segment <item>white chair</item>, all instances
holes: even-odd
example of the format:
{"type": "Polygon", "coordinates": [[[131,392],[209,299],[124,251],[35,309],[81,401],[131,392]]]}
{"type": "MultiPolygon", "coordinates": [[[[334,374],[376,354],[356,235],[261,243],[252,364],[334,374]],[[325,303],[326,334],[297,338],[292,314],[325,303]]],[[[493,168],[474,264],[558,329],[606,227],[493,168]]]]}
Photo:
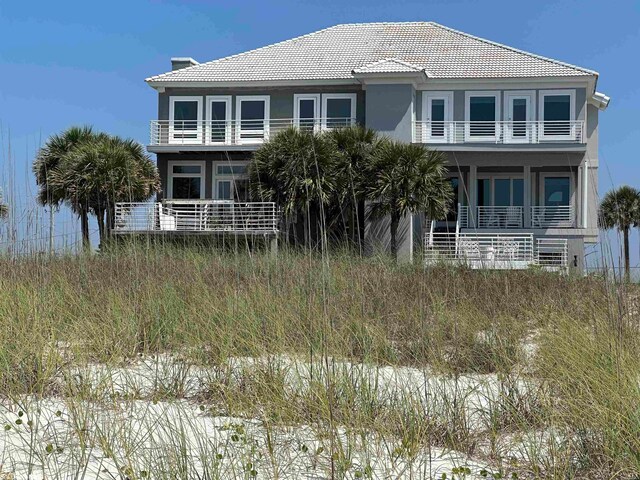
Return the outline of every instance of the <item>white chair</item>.
{"type": "Polygon", "coordinates": [[[522,219],[521,210],[517,207],[508,207],[506,211],[505,220],[505,228],[518,228],[522,227],[522,219]]]}
{"type": "Polygon", "coordinates": [[[176,218],[174,215],[164,214],[162,203],[158,203],[158,216],[160,228],[161,231],[173,231],[177,230],[177,225],[176,218]]]}

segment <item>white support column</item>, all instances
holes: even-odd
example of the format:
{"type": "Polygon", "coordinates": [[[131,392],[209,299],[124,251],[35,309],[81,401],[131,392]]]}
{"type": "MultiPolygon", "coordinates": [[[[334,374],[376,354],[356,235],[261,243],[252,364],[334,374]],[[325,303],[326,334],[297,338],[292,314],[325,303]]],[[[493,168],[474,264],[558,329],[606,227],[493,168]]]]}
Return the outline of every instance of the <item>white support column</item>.
{"type": "Polygon", "coordinates": [[[589,209],[588,200],[589,199],[588,195],[589,164],[587,159],[585,159],[583,167],[582,195],[582,209],[581,207],[582,215],[582,228],[588,228],[588,207],[589,209]]]}
{"type": "Polygon", "coordinates": [[[477,166],[471,164],[469,174],[469,183],[468,187],[469,197],[469,227],[475,228],[477,224],[476,222],[477,206],[477,166]]]}
{"type": "Polygon", "coordinates": [[[531,228],[531,168],[528,164],[523,167],[523,189],[524,201],[523,205],[524,213],[524,228],[531,228]]]}

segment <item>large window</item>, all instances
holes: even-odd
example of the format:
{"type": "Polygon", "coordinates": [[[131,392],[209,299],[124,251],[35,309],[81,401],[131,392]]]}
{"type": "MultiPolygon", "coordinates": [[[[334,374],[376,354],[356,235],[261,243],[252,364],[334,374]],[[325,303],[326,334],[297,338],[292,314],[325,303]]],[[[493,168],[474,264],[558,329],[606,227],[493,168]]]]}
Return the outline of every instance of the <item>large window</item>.
{"type": "Polygon", "coordinates": [[[477,206],[518,206],[520,207],[524,205],[524,183],[523,178],[519,177],[496,176],[477,179],[477,206]]]}
{"type": "Polygon", "coordinates": [[[170,143],[199,143],[202,139],[202,97],[175,96],[170,98],[169,113],[169,139],[170,143]]]}
{"type": "Polygon", "coordinates": [[[540,103],[539,107],[540,115],[540,119],[544,122],[542,128],[541,137],[544,139],[556,139],[560,140],[565,139],[573,139],[575,135],[575,90],[546,90],[540,92],[540,103]]]}
{"type": "Polygon", "coordinates": [[[238,96],[236,99],[236,132],[238,143],[261,143],[268,138],[269,128],[269,124],[270,96],[238,96]]]}
{"type": "Polygon", "coordinates": [[[206,133],[207,143],[216,144],[228,144],[231,140],[231,96],[206,96],[207,114],[207,124],[206,133]]]}
{"type": "Polygon", "coordinates": [[[453,114],[453,92],[431,92],[423,91],[422,110],[423,121],[422,136],[422,141],[432,143],[447,143],[452,141],[451,134],[451,122],[453,114]]]}
{"type": "Polygon", "coordinates": [[[356,100],[357,96],[354,92],[353,94],[322,94],[322,101],[323,103],[322,107],[323,113],[322,128],[336,128],[350,125],[355,122],[356,108],[356,100]]]}
{"type": "Polygon", "coordinates": [[[227,162],[216,164],[214,172],[214,195],[216,199],[220,200],[249,201],[249,184],[247,172],[247,164],[235,162],[234,163],[227,162]]]}
{"type": "Polygon", "coordinates": [[[466,102],[465,116],[466,118],[466,135],[469,140],[476,141],[495,141],[499,133],[498,124],[500,104],[500,96],[499,92],[466,92],[465,98],[466,102]]]}
{"type": "Polygon", "coordinates": [[[545,206],[569,206],[571,203],[571,176],[543,176],[543,198],[545,206]]]}
{"type": "Polygon", "coordinates": [[[320,126],[320,94],[294,94],[294,124],[301,129],[306,130],[317,131],[320,126]]]}
{"type": "Polygon", "coordinates": [[[205,166],[204,162],[190,162],[176,161],[168,163],[168,188],[167,195],[169,199],[201,199],[205,197],[204,189],[205,185],[204,179],[205,173],[205,166]]]}

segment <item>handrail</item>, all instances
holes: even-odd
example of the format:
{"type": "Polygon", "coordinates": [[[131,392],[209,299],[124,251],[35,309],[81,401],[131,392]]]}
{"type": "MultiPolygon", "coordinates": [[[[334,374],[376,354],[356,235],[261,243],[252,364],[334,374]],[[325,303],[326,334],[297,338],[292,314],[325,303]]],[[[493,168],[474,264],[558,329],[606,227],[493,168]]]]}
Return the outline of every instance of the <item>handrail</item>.
{"type": "Polygon", "coordinates": [[[151,120],[150,125],[150,145],[155,146],[184,145],[204,145],[208,146],[258,144],[265,142],[275,134],[292,126],[305,130],[313,131],[328,130],[356,124],[356,119],[349,117],[325,117],[312,119],[293,118],[238,120],[151,120]]]}
{"type": "Polygon", "coordinates": [[[413,122],[413,136],[414,142],[431,144],[440,143],[449,144],[472,143],[522,144],[562,143],[585,144],[584,121],[580,120],[564,121],[435,121],[421,120],[413,122]]]}
{"type": "Polygon", "coordinates": [[[172,232],[216,232],[239,233],[276,233],[278,229],[278,221],[279,217],[275,202],[243,202],[208,200],[191,201],[167,200],[163,202],[129,202],[115,203],[115,233],[172,232]]]}

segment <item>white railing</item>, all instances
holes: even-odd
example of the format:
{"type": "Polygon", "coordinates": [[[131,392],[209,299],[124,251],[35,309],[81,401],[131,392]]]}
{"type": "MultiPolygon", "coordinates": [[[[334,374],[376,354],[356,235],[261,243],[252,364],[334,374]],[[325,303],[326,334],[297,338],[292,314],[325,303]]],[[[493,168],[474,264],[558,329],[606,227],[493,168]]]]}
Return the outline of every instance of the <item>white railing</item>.
{"type": "Polygon", "coordinates": [[[517,269],[526,268],[534,263],[533,234],[490,234],[461,232],[453,236],[449,233],[436,233],[432,235],[431,245],[425,238],[424,251],[426,264],[431,265],[441,262],[465,265],[471,268],[510,269],[517,269]]]}
{"type": "Polygon", "coordinates": [[[547,238],[539,238],[536,242],[536,264],[547,270],[554,271],[566,272],[568,265],[568,244],[567,239],[547,238]]]}
{"type": "Polygon", "coordinates": [[[119,233],[177,232],[245,233],[258,234],[269,234],[278,232],[278,216],[276,206],[273,202],[241,202],[206,200],[166,200],[160,203],[116,203],[115,210],[115,223],[114,232],[119,233]]]}
{"type": "Polygon", "coordinates": [[[471,121],[414,121],[414,141],[418,143],[435,144],[439,143],[446,144],[481,143],[514,144],[567,143],[584,144],[584,121],[497,121],[493,122],[471,121]]]}
{"type": "Polygon", "coordinates": [[[458,204],[458,216],[457,218],[460,228],[467,228],[469,225],[469,207],[464,205],[458,204]]]}
{"type": "Polygon", "coordinates": [[[184,145],[203,145],[212,146],[261,144],[279,132],[293,126],[306,130],[317,131],[349,126],[355,124],[355,118],[340,118],[296,119],[292,118],[282,119],[213,121],[186,121],[152,120],[150,124],[150,145],[155,146],[184,145]]]}
{"type": "Polygon", "coordinates": [[[523,207],[519,206],[477,206],[477,228],[523,228],[523,207]]]}
{"type": "Polygon", "coordinates": [[[552,227],[563,228],[572,228],[574,225],[574,208],[570,205],[564,206],[531,206],[531,220],[532,228],[548,228],[552,227]]]}

